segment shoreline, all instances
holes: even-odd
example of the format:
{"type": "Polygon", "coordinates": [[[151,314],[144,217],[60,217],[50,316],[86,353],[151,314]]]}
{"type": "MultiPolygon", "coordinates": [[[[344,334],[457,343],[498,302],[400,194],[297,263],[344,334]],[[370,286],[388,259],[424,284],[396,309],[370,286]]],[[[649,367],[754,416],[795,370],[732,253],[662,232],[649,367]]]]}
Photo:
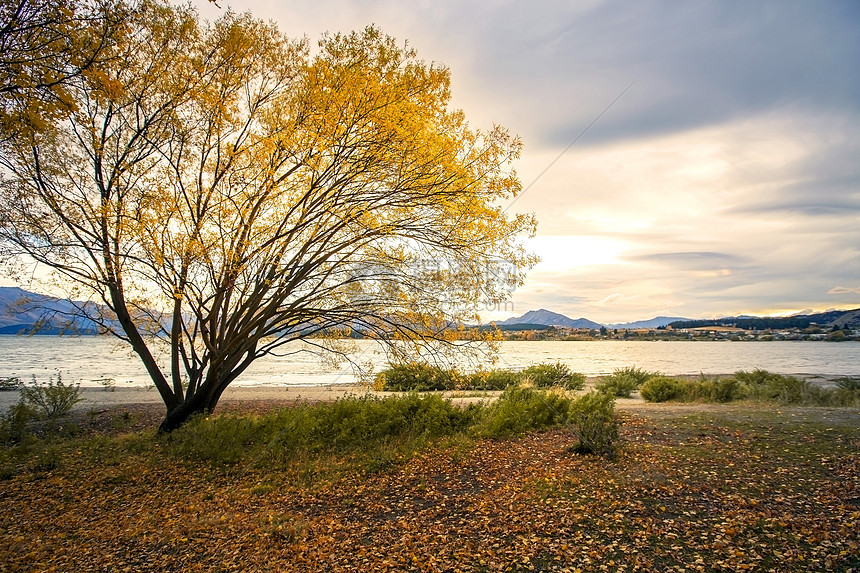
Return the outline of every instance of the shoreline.
{"type": "MultiPolygon", "coordinates": [[[[351,383],[322,385],[290,386],[258,385],[252,386],[238,385],[227,387],[218,404],[237,404],[251,402],[278,402],[286,404],[299,401],[306,402],[328,402],[351,396],[362,396],[368,394],[380,397],[402,393],[394,392],[375,391],[366,385],[351,383]]],[[[121,406],[163,404],[160,394],[153,386],[116,386],[111,388],[80,386],[82,400],[73,407],[73,412],[84,412],[94,409],[107,409],[121,406]]],[[[459,403],[467,404],[498,396],[501,391],[465,390],[443,391],[445,396],[459,403]]],[[[795,374],[796,377],[808,380],[823,387],[832,387],[838,376],[815,374],[795,374]]],[[[20,392],[14,391],[0,391],[0,415],[19,401],[20,392]]],[[[637,394],[635,398],[619,399],[618,405],[625,403],[632,405],[645,402],[637,394]]],[[[591,390],[600,377],[588,377],[584,391],[591,390]]],[[[731,376],[730,373],[716,376],[731,376]]],[[[677,376],[682,379],[690,376],[677,376]]]]}
{"type": "MultiPolygon", "coordinates": [[[[227,387],[218,404],[234,402],[272,401],[288,403],[298,401],[331,401],[351,395],[362,395],[369,393],[380,395],[385,393],[375,392],[364,386],[353,384],[310,386],[243,386],[227,387]]],[[[85,411],[92,409],[141,404],[163,404],[160,394],[154,387],[115,387],[111,389],[88,387],[82,387],[80,396],[82,400],[75,405],[72,411],[85,411]]],[[[19,401],[20,391],[0,391],[0,414],[19,401]]]]}

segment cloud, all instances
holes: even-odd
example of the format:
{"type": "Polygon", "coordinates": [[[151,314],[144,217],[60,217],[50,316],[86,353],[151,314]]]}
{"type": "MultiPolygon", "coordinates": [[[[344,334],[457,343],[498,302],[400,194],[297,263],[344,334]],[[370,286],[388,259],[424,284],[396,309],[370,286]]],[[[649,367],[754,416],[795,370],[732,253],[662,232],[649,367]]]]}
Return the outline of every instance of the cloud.
{"type": "Polygon", "coordinates": [[[831,289],[826,293],[829,295],[856,294],[860,294],[860,287],[853,288],[851,287],[846,287],[838,286],[831,289]]]}
{"type": "Polygon", "coordinates": [[[801,2],[758,2],[754,5],[719,2],[683,3],[660,1],[629,3],[618,0],[593,3],[583,9],[578,3],[552,2],[525,5],[517,12],[485,9],[475,41],[480,42],[472,69],[506,94],[487,103],[513,117],[524,114],[559,147],[568,143],[630,82],[637,79],[636,85],[581,143],[587,145],[625,138],[660,135],[730,121],[777,107],[848,108],[856,111],[859,80],[854,70],[854,56],[858,50],[855,26],[860,11],[856,3],[846,2],[813,7],[801,2]]]}
{"type": "MultiPolygon", "coordinates": [[[[524,184],[535,183],[510,210],[537,214],[539,236],[529,244],[543,260],[514,295],[518,313],[541,307],[595,320],[621,322],[678,309],[688,317],[829,307],[833,296],[856,297],[860,280],[860,78],[856,71],[856,54],[860,52],[860,2],[845,0],[814,4],[800,0],[762,0],[755,2],[644,0],[633,3],[621,0],[546,0],[539,3],[369,0],[359,3],[336,0],[296,0],[288,5],[267,0],[244,0],[241,7],[264,19],[275,18],[288,35],[317,38],[322,31],[357,30],[371,23],[417,49],[419,57],[451,67],[453,106],[462,107],[472,126],[486,128],[498,123],[523,136],[525,148],[516,168],[524,184]],[[566,153],[561,152],[635,79],[633,87],[566,153]]],[[[219,12],[202,2],[202,11],[219,12]]]]}
{"type": "Polygon", "coordinates": [[[687,270],[708,270],[716,268],[722,269],[731,266],[737,266],[744,263],[743,257],[721,253],[701,252],[683,252],[659,253],[626,257],[630,261],[650,263],[675,267],[687,270]]]}

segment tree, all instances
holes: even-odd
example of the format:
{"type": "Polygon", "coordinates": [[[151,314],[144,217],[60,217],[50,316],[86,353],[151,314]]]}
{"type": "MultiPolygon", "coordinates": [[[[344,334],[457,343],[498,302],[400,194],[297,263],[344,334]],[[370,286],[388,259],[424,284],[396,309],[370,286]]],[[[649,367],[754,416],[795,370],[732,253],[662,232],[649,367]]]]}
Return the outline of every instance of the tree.
{"type": "Polygon", "coordinates": [[[3,0],[0,4],[0,125],[4,136],[25,130],[39,130],[48,123],[62,119],[75,109],[76,102],[67,89],[68,83],[86,73],[98,73],[98,66],[110,57],[109,43],[124,33],[124,22],[132,9],[116,3],[112,0],[3,0]]]}
{"type": "Polygon", "coordinates": [[[149,1],[127,19],[128,33],[112,42],[111,55],[94,74],[82,74],[68,83],[75,111],[65,120],[35,133],[16,134],[3,143],[1,159],[7,173],[0,196],[0,234],[7,263],[33,262],[50,270],[69,295],[94,298],[105,304],[80,309],[105,329],[130,344],[142,361],[167,407],[161,430],[175,429],[194,413],[213,411],[224,390],[257,358],[283,349],[298,338],[331,351],[313,335],[336,329],[354,329],[400,349],[406,340],[422,345],[446,344],[450,326],[476,316],[474,304],[502,302],[523,275],[499,270],[530,267],[536,259],[524,252],[516,237],[535,228],[532,216],[508,217],[499,205],[522,189],[510,165],[522,144],[499,126],[487,132],[470,129],[461,111],[450,110],[449,69],[419,60],[414,52],[376,29],[324,37],[314,55],[306,41],[287,41],[273,25],[229,12],[213,24],[203,26],[190,8],[149,1]],[[168,341],[169,359],[160,364],[156,350],[158,341],[168,341]]]}

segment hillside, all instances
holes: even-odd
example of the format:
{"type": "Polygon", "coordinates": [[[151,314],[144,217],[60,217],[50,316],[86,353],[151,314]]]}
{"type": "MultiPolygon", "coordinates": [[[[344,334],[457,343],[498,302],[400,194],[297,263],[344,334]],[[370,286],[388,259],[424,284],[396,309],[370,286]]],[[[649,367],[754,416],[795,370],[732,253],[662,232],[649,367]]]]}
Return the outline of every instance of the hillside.
{"type": "Polygon", "coordinates": [[[632,322],[622,323],[605,324],[605,326],[610,329],[628,330],[643,329],[652,329],[664,327],[672,323],[680,321],[686,321],[691,319],[679,317],[670,317],[660,316],[649,320],[636,321],[632,322]]]}
{"type": "Polygon", "coordinates": [[[563,315],[544,309],[532,310],[519,317],[512,318],[496,323],[498,327],[508,327],[516,325],[537,325],[576,328],[599,329],[602,325],[584,318],[572,319],[563,315]]]}
{"type": "Polygon", "coordinates": [[[846,310],[837,310],[805,315],[796,315],[785,317],[761,317],[749,316],[727,317],[709,320],[690,320],[675,322],[670,326],[677,329],[684,328],[695,328],[711,326],[733,326],[749,330],[785,329],[796,328],[803,329],[815,325],[822,327],[856,329],[860,329],[860,309],[846,310]]]}
{"type": "Polygon", "coordinates": [[[99,331],[97,324],[80,316],[79,308],[82,304],[30,292],[17,287],[0,287],[0,334],[49,334],[53,335],[65,333],[94,334],[99,331]]]}

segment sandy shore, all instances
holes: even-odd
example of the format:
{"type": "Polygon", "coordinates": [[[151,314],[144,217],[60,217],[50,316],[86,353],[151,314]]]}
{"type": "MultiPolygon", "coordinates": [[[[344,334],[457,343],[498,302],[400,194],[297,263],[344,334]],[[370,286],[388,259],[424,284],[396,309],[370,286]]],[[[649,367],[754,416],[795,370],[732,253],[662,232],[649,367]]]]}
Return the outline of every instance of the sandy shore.
{"type": "MultiPolygon", "coordinates": [[[[361,396],[369,393],[376,396],[386,396],[389,392],[376,392],[363,385],[349,384],[335,384],[324,386],[229,386],[223,395],[219,404],[259,401],[288,403],[298,401],[332,401],[348,396],[361,396]]],[[[161,397],[154,387],[120,387],[106,388],[80,387],[82,401],[75,405],[74,411],[84,412],[126,405],[141,404],[162,404],[161,397]]],[[[456,403],[465,404],[496,397],[501,392],[465,391],[453,391],[443,393],[456,403]]],[[[18,402],[20,395],[18,391],[0,391],[0,414],[4,413],[10,406],[18,402]]],[[[618,399],[616,405],[621,409],[636,409],[650,405],[636,395],[628,399],[618,399]]],[[[816,376],[805,376],[811,382],[824,386],[833,386],[832,380],[827,377],[816,376]]],[[[597,378],[589,378],[585,390],[592,389],[597,378]]],[[[702,409],[701,404],[696,407],[702,409]]]]}
{"type": "MultiPolygon", "coordinates": [[[[297,400],[320,401],[332,401],[348,395],[362,395],[369,391],[365,387],[353,385],[307,386],[309,387],[297,386],[281,387],[265,386],[239,386],[229,387],[222,396],[221,402],[262,400],[291,402],[297,400]]],[[[81,400],[73,410],[84,411],[130,404],[162,404],[161,396],[154,388],[132,387],[110,389],[81,387],[81,400]]],[[[2,391],[0,395],[0,413],[19,400],[19,391],[2,391]]]]}

